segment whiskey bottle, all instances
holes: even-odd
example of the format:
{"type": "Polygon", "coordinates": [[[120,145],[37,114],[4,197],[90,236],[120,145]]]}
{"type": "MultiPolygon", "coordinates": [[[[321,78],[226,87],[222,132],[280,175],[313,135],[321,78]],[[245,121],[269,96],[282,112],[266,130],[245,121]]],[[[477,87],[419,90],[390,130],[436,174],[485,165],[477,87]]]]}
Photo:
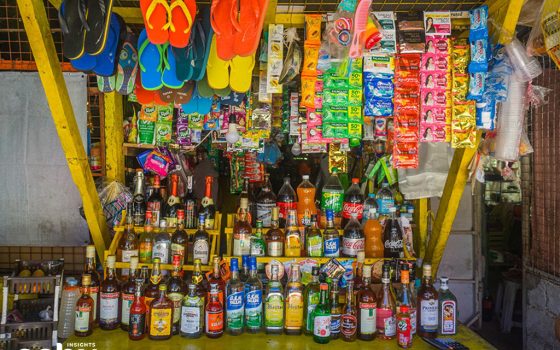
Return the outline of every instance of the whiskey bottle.
{"type": "Polygon", "coordinates": [[[94,302],[90,295],[91,275],[85,273],[82,277],[82,295],[78,300],[76,304],[75,320],[74,327],[74,332],[75,336],[80,337],[85,337],[91,335],[93,329],[94,315],[95,313],[94,302]]]}
{"type": "Polygon", "coordinates": [[[96,253],[95,246],[89,244],[86,248],[86,259],[85,264],[84,273],[90,275],[89,282],[90,282],[89,289],[89,294],[93,302],[93,323],[98,319],[99,307],[99,292],[100,288],[101,278],[96,268],[96,253]]]}
{"type": "MultiPolygon", "coordinates": [[[[127,207],[126,225],[118,244],[117,251],[117,261],[125,263],[129,263],[132,256],[138,256],[139,252],[139,244],[136,232],[135,232],[132,214],[132,205],[130,202],[127,207]]],[[[128,279],[129,272],[129,268],[122,268],[120,274],[120,280],[124,282],[128,279]]]]}
{"type": "Polygon", "coordinates": [[[238,217],[233,230],[233,255],[236,256],[250,255],[251,251],[251,245],[250,245],[252,229],[247,217],[248,203],[247,199],[242,198],[238,212],[238,217]]]}
{"type": "Polygon", "coordinates": [[[279,207],[272,207],[271,222],[270,228],[266,234],[265,238],[267,246],[266,250],[266,254],[271,257],[282,257],[284,252],[284,234],[279,227],[278,214],[279,216],[279,207]]]}
{"type": "Polygon", "coordinates": [[[196,259],[199,259],[201,264],[207,265],[209,261],[209,235],[206,231],[205,224],[205,214],[199,214],[199,227],[193,236],[193,261],[196,261],[196,259]]]}
{"type": "Polygon", "coordinates": [[[423,264],[423,274],[422,285],[418,291],[417,300],[418,309],[417,312],[417,334],[422,337],[433,338],[437,337],[438,327],[438,294],[432,283],[432,276],[431,265],[427,264],[423,264]]]}
{"type": "Polygon", "coordinates": [[[166,284],[160,284],[158,288],[159,292],[158,298],[153,300],[150,305],[148,322],[149,326],[149,338],[152,340],[163,340],[170,339],[173,334],[172,332],[173,316],[174,306],[172,301],[166,296],[167,288],[166,284]]]}
{"type": "Polygon", "coordinates": [[[371,289],[370,283],[372,266],[366,264],[363,268],[363,281],[364,287],[357,293],[358,313],[358,339],[363,340],[373,340],[376,335],[376,313],[377,301],[374,293],[371,289]]]}
{"type": "Polygon", "coordinates": [[[138,260],[138,256],[132,256],[130,260],[130,273],[127,281],[123,284],[121,292],[121,329],[128,331],[129,327],[130,309],[135,299],[136,287],[137,282],[136,281],[137,276],[138,260]]]}
{"type": "Polygon", "coordinates": [[[172,301],[174,309],[173,310],[173,317],[172,334],[178,334],[179,332],[181,315],[181,303],[184,296],[186,292],[186,287],[182,278],[181,273],[182,272],[181,257],[180,255],[173,255],[173,263],[172,261],[173,269],[172,273],[167,283],[168,298],[172,301]]]}

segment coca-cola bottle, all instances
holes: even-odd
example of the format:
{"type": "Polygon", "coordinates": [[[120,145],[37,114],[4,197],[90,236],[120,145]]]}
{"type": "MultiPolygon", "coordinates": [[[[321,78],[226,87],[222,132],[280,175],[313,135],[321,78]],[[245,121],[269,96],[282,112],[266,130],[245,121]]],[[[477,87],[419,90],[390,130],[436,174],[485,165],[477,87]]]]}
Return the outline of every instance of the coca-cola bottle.
{"type": "Polygon", "coordinates": [[[297,197],[296,193],[290,183],[290,178],[285,176],[283,185],[278,193],[277,201],[277,205],[279,208],[279,216],[280,226],[285,226],[287,215],[289,210],[293,209],[297,209],[297,197]]]}
{"type": "Polygon", "coordinates": [[[271,227],[271,220],[272,208],[276,207],[276,202],[277,198],[272,189],[269,179],[269,175],[265,173],[265,179],[264,184],[256,200],[256,219],[263,221],[263,227],[271,227]]]}
{"type": "Polygon", "coordinates": [[[396,208],[392,206],[389,210],[391,216],[386,220],[385,225],[383,241],[384,241],[384,258],[403,258],[403,232],[401,227],[396,218],[396,208]]]}
{"type": "Polygon", "coordinates": [[[352,184],[345,193],[344,198],[342,214],[342,225],[345,227],[350,220],[352,213],[356,213],[358,222],[362,219],[363,211],[363,205],[364,199],[359,186],[359,178],[352,178],[352,184]]]}
{"type": "Polygon", "coordinates": [[[357,257],[359,251],[364,251],[365,242],[365,238],[363,230],[360,223],[357,219],[357,214],[352,212],[350,220],[346,226],[345,225],[342,241],[342,248],[341,255],[345,257],[357,257]]]}

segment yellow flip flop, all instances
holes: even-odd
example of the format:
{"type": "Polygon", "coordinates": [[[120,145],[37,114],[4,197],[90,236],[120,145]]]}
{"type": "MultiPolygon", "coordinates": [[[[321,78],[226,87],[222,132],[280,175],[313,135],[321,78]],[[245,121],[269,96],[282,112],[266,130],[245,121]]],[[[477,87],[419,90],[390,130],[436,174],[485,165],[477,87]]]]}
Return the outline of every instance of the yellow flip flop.
{"type": "Polygon", "coordinates": [[[250,89],[252,81],[252,75],[253,69],[255,65],[255,53],[251,54],[253,55],[243,57],[241,56],[236,56],[231,60],[230,69],[230,81],[229,83],[232,90],[236,92],[243,93],[247,92],[250,89]]]}
{"type": "Polygon", "coordinates": [[[206,70],[207,74],[208,85],[214,89],[223,89],[227,87],[230,83],[230,77],[228,69],[231,61],[225,61],[219,58],[217,52],[216,39],[215,35],[212,39],[209,54],[206,70]]]}

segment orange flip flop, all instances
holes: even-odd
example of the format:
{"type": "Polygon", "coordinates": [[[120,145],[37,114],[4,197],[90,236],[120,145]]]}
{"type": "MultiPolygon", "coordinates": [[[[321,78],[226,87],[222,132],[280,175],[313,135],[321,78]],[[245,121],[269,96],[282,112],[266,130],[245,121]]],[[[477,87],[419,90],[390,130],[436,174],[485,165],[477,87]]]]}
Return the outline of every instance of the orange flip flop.
{"type": "Polygon", "coordinates": [[[140,0],[140,6],[143,17],[148,39],[149,39],[152,44],[158,44],[158,45],[166,43],[169,39],[169,30],[170,24],[171,12],[170,7],[166,0],[140,0]]]}
{"type": "Polygon", "coordinates": [[[172,0],[170,7],[171,14],[169,32],[169,42],[173,47],[182,48],[186,47],[188,45],[191,34],[191,30],[197,11],[197,6],[195,0],[172,0]]]}
{"type": "Polygon", "coordinates": [[[233,49],[234,53],[240,56],[251,56],[256,52],[260,39],[265,18],[269,3],[269,0],[239,0],[239,12],[238,31],[235,37],[235,44],[233,49]]]}
{"type": "Polygon", "coordinates": [[[230,60],[235,56],[234,49],[234,44],[237,33],[237,30],[233,22],[237,17],[237,0],[212,0],[211,9],[211,24],[214,31],[214,36],[216,39],[217,54],[220,59],[225,60],[230,60]]]}
{"type": "Polygon", "coordinates": [[[156,91],[151,91],[144,89],[141,83],[140,73],[136,76],[134,93],[138,102],[139,103],[143,105],[153,103],[154,101],[154,96],[156,93],[156,91]]]}

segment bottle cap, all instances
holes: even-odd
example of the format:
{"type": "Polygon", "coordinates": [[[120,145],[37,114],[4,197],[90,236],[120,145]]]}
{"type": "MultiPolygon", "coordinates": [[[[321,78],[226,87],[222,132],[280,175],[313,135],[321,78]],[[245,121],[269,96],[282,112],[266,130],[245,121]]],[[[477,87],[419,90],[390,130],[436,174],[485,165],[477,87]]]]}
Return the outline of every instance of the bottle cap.
{"type": "Polygon", "coordinates": [[[338,173],[338,168],[334,167],[333,167],[331,171],[332,174],[335,175],[338,173]]]}
{"type": "Polygon", "coordinates": [[[159,284],[159,288],[158,286],[159,291],[166,291],[167,289],[167,285],[163,283],[159,284]]]}
{"type": "Polygon", "coordinates": [[[155,265],[157,263],[158,265],[161,261],[161,260],[160,258],[153,258],[152,261],[155,265]]]}
{"type": "Polygon", "coordinates": [[[248,258],[251,256],[247,255],[243,255],[242,258],[242,266],[246,267],[249,266],[250,259],[248,258]]]}
{"type": "Polygon", "coordinates": [[[250,269],[256,270],[257,268],[257,260],[255,256],[251,256],[250,259],[250,269]]]}
{"type": "Polygon", "coordinates": [[[262,228],[263,226],[263,224],[262,220],[256,220],[256,227],[258,228],[262,228]]]}
{"type": "Polygon", "coordinates": [[[89,274],[83,274],[82,277],[82,286],[89,286],[91,283],[91,275],[89,274]]]}
{"type": "Polygon", "coordinates": [[[175,265],[179,266],[181,261],[181,256],[178,254],[174,254],[172,258],[172,265],[174,265],[175,267],[175,265]]]}
{"type": "Polygon", "coordinates": [[[68,286],[77,286],[78,284],[78,280],[77,282],[76,278],[72,277],[67,277],[66,276],[65,281],[68,286]]]}
{"type": "Polygon", "coordinates": [[[407,305],[401,305],[400,308],[400,313],[408,313],[409,311],[409,309],[407,305]]]}
{"type": "Polygon", "coordinates": [[[230,261],[230,268],[232,272],[234,271],[238,271],[238,259],[236,258],[232,258],[230,261]]]}
{"type": "Polygon", "coordinates": [[[95,246],[93,245],[88,245],[86,248],[86,258],[95,258],[96,253],[95,246]]]}
{"type": "Polygon", "coordinates": [[[356,178],[352,178],[352,184],[359,184],[360,180],[361,179],[356,178]]]}
{"type": "Polygon", "coordinates": [[[333,221],[334,217],[333,210],[331,209],[326,209],[326,215],[327,221],[333,221]]]}
{"type": "Polygon", "coordinates": [[[365,260],[365,253],[364,251],[361,251],[357,252],[357,262],[359,263],[363,263],[365,260]]]}
{"type": "Polygon", "coordinates": [[[241,198],[240,201],[240,208],[247,209],[248,207],[248,199],[246,198],[241,198]]]}
{"type": "Polygon", "coordinates": [[[328,290],[328,284],[326,283],[321,283],[320,286],[320,290],[324,291],[328,290]]]}
{"type": "Polygon", "coordinates": [[[426,276],[431,276],[432,272],[431,269],[431,265],[429,264],[424,264],[423,267],[423,275],[426,276]]]}
{"type": "Polygon", "coordinates": [[[205,215],[206,214],[202,213],[200,214],[199,215],[199,223],[201,223],[205,222],[205,215]]]}
{"type": "Polygon", "coordinates": [[[114,255],[109,255],[106,260],[106,263],[107,267],[112,268],[116,267],[115,266],[116,258],[114,255]]]}
{"type": "Polygon", "coordinates": [[[195,260],[194,258],[194,265],[201,265],[201,260],[200,258],[196,258],[195,260]]]}
{"type": "Polygon", "coordinates": [[[130,268],[133,269],[137,269],[139,260],[138,256],[132,256],[130,259],[130,268]]]}
{"type": "Polygon", "coordinates": [[[303,174],[302,179],[305,181],[309,180],[309,175],[304,175],[303,174]]]}

